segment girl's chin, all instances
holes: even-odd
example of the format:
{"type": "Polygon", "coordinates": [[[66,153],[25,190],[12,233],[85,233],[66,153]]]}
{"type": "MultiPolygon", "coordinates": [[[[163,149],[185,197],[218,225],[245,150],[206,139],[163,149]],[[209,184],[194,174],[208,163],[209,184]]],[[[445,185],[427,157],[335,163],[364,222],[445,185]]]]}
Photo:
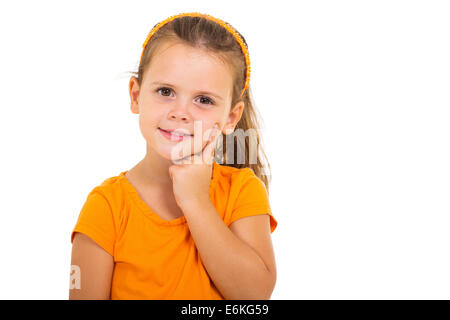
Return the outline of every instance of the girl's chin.
{"type": "Polygon", "coordinates": [[[150,143],[149,147],[154,149],[152,150],[161,156],[161,157],[171,161],[178,160],[182,158],[190,155],[195,152],[195,144],[193,140],[189,140],[178,142],[173,142],[161,137],[158,137],[151,142],[150,143]]]}
{"type": "Polygon", "coordinates": [[[170,161],[174,161],[183,158],[183,157],[179,150],[181,150],[179,148],[164,146],[158,146],[157,151],[156,149],[157,152],[161,157],[170,161]]]}

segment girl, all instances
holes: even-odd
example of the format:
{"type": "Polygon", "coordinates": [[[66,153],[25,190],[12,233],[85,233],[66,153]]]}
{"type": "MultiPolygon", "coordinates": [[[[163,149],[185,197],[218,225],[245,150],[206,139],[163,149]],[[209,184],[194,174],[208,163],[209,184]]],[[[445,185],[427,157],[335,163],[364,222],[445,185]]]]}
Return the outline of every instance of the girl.
{"type": "Polygon", "coordinates": [[[188,13],[173,16],[156,25],[149,34],[144,44],[138,71],[130,80],[131,111],[139,116],[140,129],[146,141],[146,155],[139,163],[129,170],[107,179],[89,193],[71,235],[72,247],[72,268],[80,271],[71,275],[69,299],[269,299],[276,283],[276,267],[271,236],[278,223],[272,215],[268,197],[268,179],[264,173],[261,155],[266,156],[259,143],[258,124],[249,89],[250,66],[247,45],[243,37],[227,23],[206,14],[188,13]],[[244,156],[238,162],[239,150],[244,150],[244,156]],[[251,141],[256,141],[258,149],[251,148],[251,141]],[[218,149],[226,154],[219,158],[218,149]],[[233,139],[225,141],[223,134],[233,139]]]}

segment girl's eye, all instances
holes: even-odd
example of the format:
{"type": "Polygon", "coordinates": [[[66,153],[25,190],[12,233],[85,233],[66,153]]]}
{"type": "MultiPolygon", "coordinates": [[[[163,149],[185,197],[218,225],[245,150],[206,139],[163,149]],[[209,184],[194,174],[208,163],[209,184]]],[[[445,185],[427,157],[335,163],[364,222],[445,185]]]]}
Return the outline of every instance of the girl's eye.
{"type": "Polygon", "coordinates": [[[202,97],[204,96],[200,97],[200,99],[205,99],[202,101],[206,101],[206,103],[202,102],[200,103],[205,104],[212,104],[210,105],[214,104],[212,100],[206,97],[202,97]]]}
{"type": "MultiPolygon", "coordinates": [[[[166,87],[161,87],[156,90],[156,92],[160,92],[161,90],[162,96],[170,96],[171,89],[166,87]]],[[[215,103],[210,99],[206,97],[202,96],[198,98],[201,99],[202,102],[199,103],[205,104],[209,104],[213,105],[215,103]]]]}
{"type": "MultiPolygon", "coordinates": [[[[170,88],[162,87],[163,88],[158,88],[157,91],[158,92],[162,90],[162,92],[168,93],[167,92],[169,91],[170,93],[171,89],[170,88]]],[[[163,94],[163,96],[168,96],[164,94],[163,94]]]]}

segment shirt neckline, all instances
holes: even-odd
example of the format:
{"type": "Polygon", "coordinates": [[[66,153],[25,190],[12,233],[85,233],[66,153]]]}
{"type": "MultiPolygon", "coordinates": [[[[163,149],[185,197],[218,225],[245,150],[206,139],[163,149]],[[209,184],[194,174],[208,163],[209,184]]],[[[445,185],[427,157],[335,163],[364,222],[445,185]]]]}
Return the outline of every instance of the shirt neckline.
{"type": "MultiPolygon", "coordinates": [[[[131,183],[124,175],[130,170],[126,170],[119,174],[119,178],[122,182],[127,192],[131,197],[133,201],[144,215],[146,216],[156,223],[161,225],[168,226],[180,225],[187,223],[185,215],[171,220],[166,220],[162,218],[151,209],[141,198],[138,193],[136,189],[131,183]]],[[[210,198],[212,197],[213,188],[217,181],[219,173],[218,171],[220,170],[219,165],[216,161],[213,161],[213,169],[209,192],[210,198]]]]}

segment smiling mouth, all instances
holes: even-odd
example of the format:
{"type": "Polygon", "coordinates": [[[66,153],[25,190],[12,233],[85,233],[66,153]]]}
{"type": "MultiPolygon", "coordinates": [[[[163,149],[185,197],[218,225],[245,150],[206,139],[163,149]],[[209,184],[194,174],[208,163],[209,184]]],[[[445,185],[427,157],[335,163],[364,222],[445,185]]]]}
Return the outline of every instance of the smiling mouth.
{"type": "Polygon", "coordinates": [[[180,134],[172,133],[168,131],[158,128],[158,129],[162,136],[163,136],[167,139],[173,142],[174,141],[181,141],[193,138],[193,135],[180,134]]]}
{"type": "Polygon", "coordinates": [[[194,135],[179,133],[172,131],[168,131],[161,128],[157,128],[160,130],[171,135],[175,136],[184,137],[189,137],[194,135]]]}

